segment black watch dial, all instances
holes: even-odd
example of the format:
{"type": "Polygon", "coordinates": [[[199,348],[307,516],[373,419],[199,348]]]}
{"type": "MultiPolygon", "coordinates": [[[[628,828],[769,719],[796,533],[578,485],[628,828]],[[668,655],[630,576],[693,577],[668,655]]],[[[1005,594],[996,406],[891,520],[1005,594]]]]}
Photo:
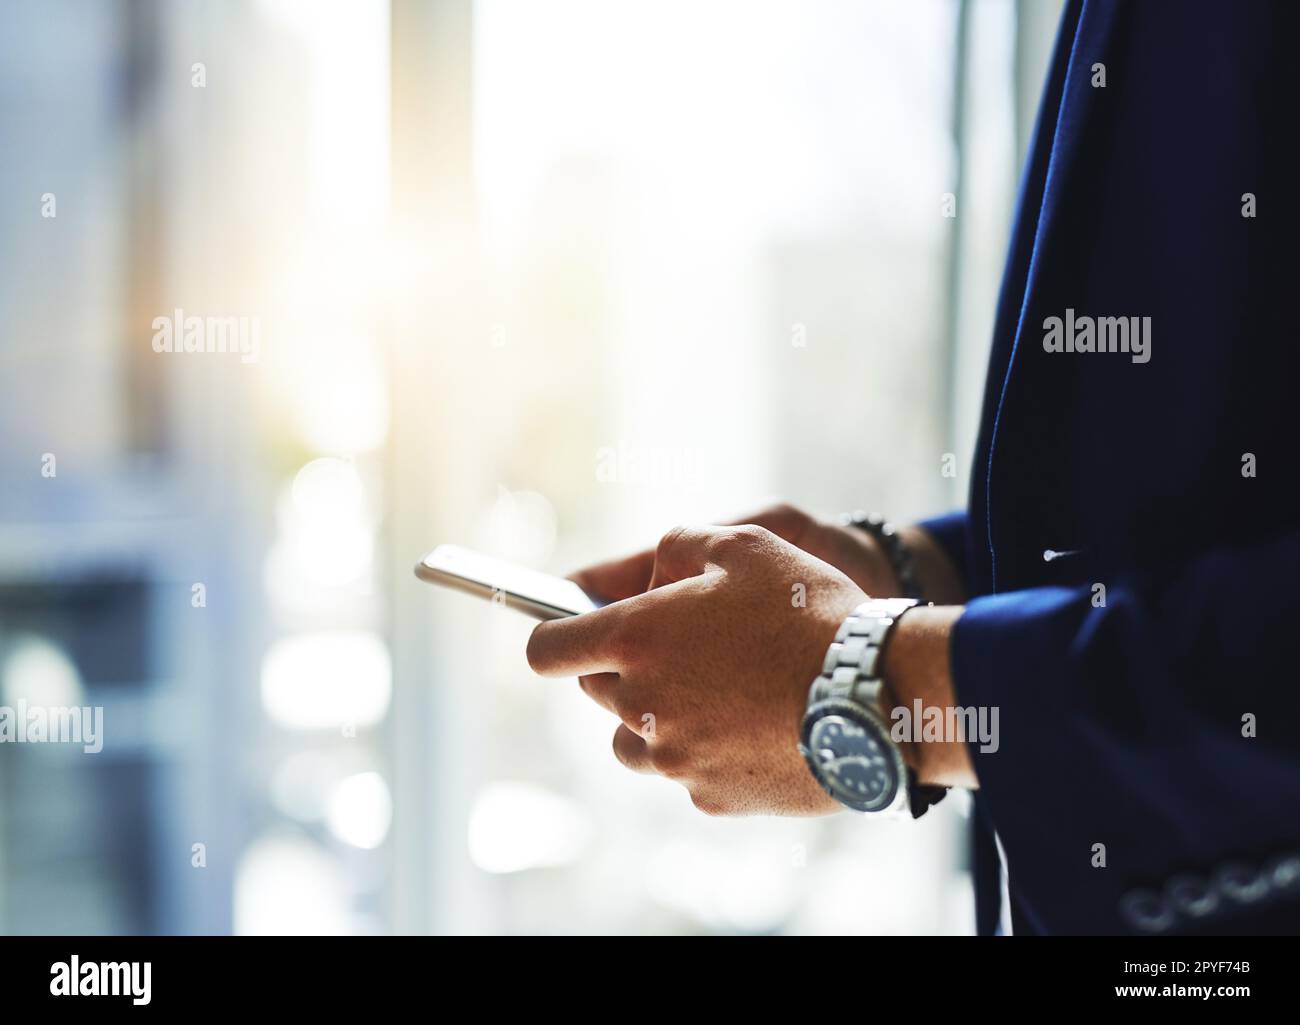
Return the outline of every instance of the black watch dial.
{"type": "Polygon", "coordinates": [[[860,811],[879,811],[891,806],[900,785],[898,752],[878,727],[847,715],[830,712],[813,717],[805,731],[804,745],[806,756],[815,774],[830,794],[842,803],[860,811]]]}

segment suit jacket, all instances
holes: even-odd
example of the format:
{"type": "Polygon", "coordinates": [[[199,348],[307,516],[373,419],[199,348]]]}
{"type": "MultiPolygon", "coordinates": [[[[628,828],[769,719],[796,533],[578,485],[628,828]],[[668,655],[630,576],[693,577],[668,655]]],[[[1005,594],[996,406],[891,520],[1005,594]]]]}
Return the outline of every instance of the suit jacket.
{"type": "Polygon", "coordinates": [[[1300,361],[1300,202],[1296,153],[1299,3],[1073,0],[1065,10],[1024,174],[996,320],[968,510],[926,524],[962,570],[972,597],[952,636],[953,672],[960,704],[999,708],[999,748],[973,755],[978,776],[976,858],[981,932],[993,928],[997,865],[992,832],[1003,842],[1016,932],[1300,932],[1300,506],[1297,502],[1300,361]],[[1121,325],[1140,330],[1149,317],[1148,356],[1119,346],[1121,325]]]}

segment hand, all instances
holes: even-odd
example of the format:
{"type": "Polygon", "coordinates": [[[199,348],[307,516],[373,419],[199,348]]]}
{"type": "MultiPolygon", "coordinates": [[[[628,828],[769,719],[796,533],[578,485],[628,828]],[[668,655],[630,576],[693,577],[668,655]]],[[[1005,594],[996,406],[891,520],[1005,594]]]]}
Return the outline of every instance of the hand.
{"type": "Polygon", "coordinates": [[[867,596],[843,573],[760,526],[678,528],[665,535],[655,551],[644,591],[589,614],[538,624],[527,647],[530,665],[542,676],[579,676],[583,691],[622,720],[614,738],[614,754],[630,769],[658,773],[683,783],[697,807],[710,814],[822,814],[839,808],[814,780],[796,746],[809,687],[843,618],[867,596]]]}
{"type": "MultiPolygon", "coordinates": [[[[820,520],[789,504],[776,504],[761,510],[751,516],[731,521],[731,525],[750,524],[762,527],[795,546],[838,569],[872,597],[889,597],[898,595],[900,588],[886,553],[870,534],[861,529],[820,520]]],[[[607,601],[615,601],[644,593],[649,587],[656,554],[655,549],[647,549],[631,556],[593,566],[573,575],[573,579],[586,591],[607,601]]]]}

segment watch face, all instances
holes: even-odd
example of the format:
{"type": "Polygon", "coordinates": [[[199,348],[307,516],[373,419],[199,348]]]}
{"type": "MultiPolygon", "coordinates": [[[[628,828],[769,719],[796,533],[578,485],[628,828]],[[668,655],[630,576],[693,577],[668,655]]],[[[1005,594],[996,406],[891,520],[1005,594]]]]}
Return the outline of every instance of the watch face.
{"type": "Polygon", "coordinates": [[[898,792],[898,753],[882,733],[844,715],[827,714],[815,719],[806,739],[807,756],[819,778],[835,798],[859,811],[878,811],[889,807],[898,792]]]}

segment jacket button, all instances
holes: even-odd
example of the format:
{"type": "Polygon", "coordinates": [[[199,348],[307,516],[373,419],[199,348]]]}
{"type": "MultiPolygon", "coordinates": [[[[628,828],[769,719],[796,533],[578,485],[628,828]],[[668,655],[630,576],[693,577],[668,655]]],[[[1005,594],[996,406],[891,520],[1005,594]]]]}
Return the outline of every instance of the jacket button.
{"type": "Polygon", "coordinates": [[[1284,894],[1293,895],[1300,895],[1300,855],[1288,855],[1273,860],[1265,869],[1266,877],[1274,888],[1284,894]]]}
{"type": "Polygon", "coordinates": [[[1134,890],[1127,893],[1121,898],[1120,908],[1122,916],[1133,928],[1146,932],[1156,933],[1167,931],[1176,923],[1176,917],[1161,896],[1149,890],[1134,890]]]}
{"type": "Polygon", "coordinates": [[[1219,905],[1219,897],[1203,879],[1192,875],[1182,875],[1171,879],[1166,883],[1165,891],[1167,898],[1178,910],[1192,918],[1203,918],[1213,913],[1219,905]]]}
{"type": "Polygon", "coordinates": [[[1214,883],[1217,889],[1232,900],[1244,904],[1253,904],[1266,898],[1270,889],[1269,881],[1263,873],[1247,865],[1239,863],[1230,863],[1217,870],[1214,875],[1214,883]]]}

